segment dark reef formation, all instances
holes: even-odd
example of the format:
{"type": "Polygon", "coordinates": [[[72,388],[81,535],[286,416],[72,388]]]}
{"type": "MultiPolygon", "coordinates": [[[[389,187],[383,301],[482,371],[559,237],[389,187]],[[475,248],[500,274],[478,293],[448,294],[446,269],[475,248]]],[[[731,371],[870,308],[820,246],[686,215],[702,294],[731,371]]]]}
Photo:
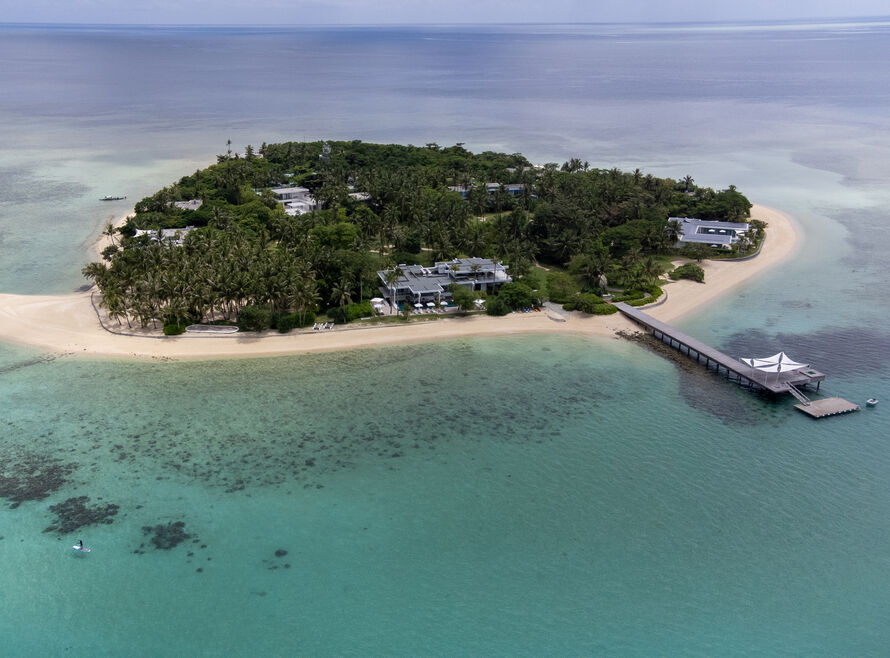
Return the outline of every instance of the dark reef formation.
{"type": "Polygon", "coordinates": [[[76,468],[76,464],[66,463],[51,456],[25,452],[16,455],[0,457],[0,496],[11,502],[10,508],[16,508],[23,502],[45,499],[64,485],[68,477],[76,468]]]}
{"type": "Polygon", "coordinates": [[[49,510],[57,516],[56,522],[46,528],[43,532],[52,532],[56,531],[62,534],[67,534],[86,526],[100,524],[112,524],[114,516],[119,512],[119,506],[115,504],[97,505],[90,508],[87,504],[90,499],[86,496],[70,498],[56,505],[50,506],[49,510]]]}
{"type": "Polygon", "coordinates": [[[145,535],[151,535],[151,542],[157,549],[166,550],[170,550],[182,542],[193,537],[184,531],[185,523],[180,521],[165,523],[152,526],[143,526],[142,530],[145,535]]]}

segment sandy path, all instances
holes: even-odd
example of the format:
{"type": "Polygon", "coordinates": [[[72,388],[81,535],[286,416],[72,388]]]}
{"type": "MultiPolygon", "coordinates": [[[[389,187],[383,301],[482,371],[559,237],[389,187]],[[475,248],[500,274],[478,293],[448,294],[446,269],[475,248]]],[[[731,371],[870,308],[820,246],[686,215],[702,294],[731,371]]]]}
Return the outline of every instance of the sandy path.
{"type": "MultiPolygon", "coordinates": [[[[475,316],[361,328],[338,328],[332,331],[258,335],[244,334],[209,336],[187,335],[175,337],[121,336],[102,329],[87,293],[51,296],[0,294],[0,340],[37,347],[50,352],[105,357],[197,359],[266,356],[307,352],[332,351],[472,336],[493,336],[535,333],[613,336],[616,330],[635,328],[620,315],[598,317],[569,313],[565,322],[557,322],[545,312],[508,315],[504,317],[475,316]]],[[[664,321],[671,322],[737,288],[792,255],[797,244],[797,232],[790,218],[774,210],[755,205],[751,216],[768,222],[767,239],[760,254],[751,260],[739,262],[705,262],[706,284],[684,281],[666,284],[667,301],[646,311],[664,321]]],[[[97,252],[108,242],[101,238],[97,244],[97,252]]]]}

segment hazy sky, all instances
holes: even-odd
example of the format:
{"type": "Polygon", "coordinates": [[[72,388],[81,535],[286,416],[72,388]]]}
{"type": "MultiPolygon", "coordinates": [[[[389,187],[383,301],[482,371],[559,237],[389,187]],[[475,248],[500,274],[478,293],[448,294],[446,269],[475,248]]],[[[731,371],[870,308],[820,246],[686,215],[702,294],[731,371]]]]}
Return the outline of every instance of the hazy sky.
{"type": "Polygon", "coordinates": [[[128,23],[169,24],[282,24],[293,25],[327,23],[398,23],[647,22],[669,22],[883,16],[890,15],[888,0],[139,0],[0,0],[0,22],[128,23]]]}

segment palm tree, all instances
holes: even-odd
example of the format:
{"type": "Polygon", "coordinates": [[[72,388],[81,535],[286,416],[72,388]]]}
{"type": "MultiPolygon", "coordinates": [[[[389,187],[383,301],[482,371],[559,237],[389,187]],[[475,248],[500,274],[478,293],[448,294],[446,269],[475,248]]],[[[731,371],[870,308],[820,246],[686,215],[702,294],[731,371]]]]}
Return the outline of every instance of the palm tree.
{"type": "Polygon", "coordinates": [[[331,297],[331,301],[339,305],[342,310],[342,316],[345,320],[345,306],[352,302],[353,282],[343,275],[339,281],[332,289],[331,297]]]}
{"type": "Polygon", "coordinates": [[[82,269],[82,273],[85,278],[92,279],[100,290],[102,291],[107,276],[109,271],[108,267],[104,263],[98,262],[91,262],[82,269]]]}
{"type": "Polygon", "coordinates": [[[608,255],[601,252],[589,252],[584,254],[581,254],[572,259],[570,266],[570,271],[580,276],[586,285],[590,288],[596,288],[601,287],[601,280],[609,266],[609,259],[608,255]]]}
{"type": "Polygon", "coordinates": [[[297,308],[300,320],[300,325],[304,324],[305,311],[310,307],[314,308],[320,297],[317,291],[317,285],[315,280],[311,277],[311,273],[305,272],[303,277],[298,280],[294,294],[294,302],[297,308]]]}
{"type": "Polygon", "coordinates": [[[633,247],[627,251],[622,260],[624,267],[629,270],[639,263],[642,257],[642,253],[640,247],[633,247]]]}
{"type": "Polygon", "coordinates": [[[115,238],[116,229],[112,221],[108,221],[103,231],[102,235],[108,237],[110,241],[111,245],[116,245],[115,238]]]}
{"type": "Polygon", "coordinates": [[[385,275],[385,282],[391,293],[391,315],[396,304],[395,295],[396,285],[403,274],[403,272],[400,267],[396,267],[387,271],[385,275]]]}
{"type": "Polygon", "coordinates": [[[641,265],[643,274],[645,277],[651,281],[657,280],[663,272],[663,269],[657,259],[650,255],[643,260],[641,265]]]}
{"type": "Polygon", "coordinates": [[[682,227],[680,222],[675,219],[670,219],[664,227],[665,241],[667,246],[672,246],[677,243],[682,232],[682,227]]]}

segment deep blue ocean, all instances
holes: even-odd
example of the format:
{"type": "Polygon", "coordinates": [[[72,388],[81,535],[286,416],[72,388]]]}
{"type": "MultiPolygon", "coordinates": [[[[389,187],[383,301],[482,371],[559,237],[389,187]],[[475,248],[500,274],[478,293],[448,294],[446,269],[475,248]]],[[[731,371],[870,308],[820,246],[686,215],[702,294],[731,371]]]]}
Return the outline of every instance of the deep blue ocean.
{"type": "Polygon", "coordinates": [[[787,353],[829,374],[822,392],[856,401],[883,397],[884,404],[843,417],[812,422],[785,401],[771,402],[623,341],[541,336],[470,339],[331,354],[209,362],[92,361],[0,344],[0,488],[30,473],[33,481],[57,480],[46,498],[0,507],[0,652],[9,656],[102,655],[769,655],[884,656],[890,643],[890,368],[890,295],[886,239],[890,219],[890,21],[817,24],[312,28],[191,28],[0,26],[0,293],[65,293],[85,284],[79,273],[102,226],[142,197],[212,162],[227,146],[322,138],[451,145],[522,153],[538,164],[578,157],[598,167],[636,169],[723,189],[732,183],[756,202],[783,210],[796,220],[804,237],[794,259],[680,323],[683,330],[733,355],[787,353]],[[61,532],[52,506],[83,495],[89,508],[108,505],[107,522],[61,532]],[[189,536],[169,550],[152,543],[179,532],[189,536]],[[80,538],[94,550],[82,556],[69,549],[80,538]],[[105,195],[127,195],[127,202],[99,203],[105,195]]]}

